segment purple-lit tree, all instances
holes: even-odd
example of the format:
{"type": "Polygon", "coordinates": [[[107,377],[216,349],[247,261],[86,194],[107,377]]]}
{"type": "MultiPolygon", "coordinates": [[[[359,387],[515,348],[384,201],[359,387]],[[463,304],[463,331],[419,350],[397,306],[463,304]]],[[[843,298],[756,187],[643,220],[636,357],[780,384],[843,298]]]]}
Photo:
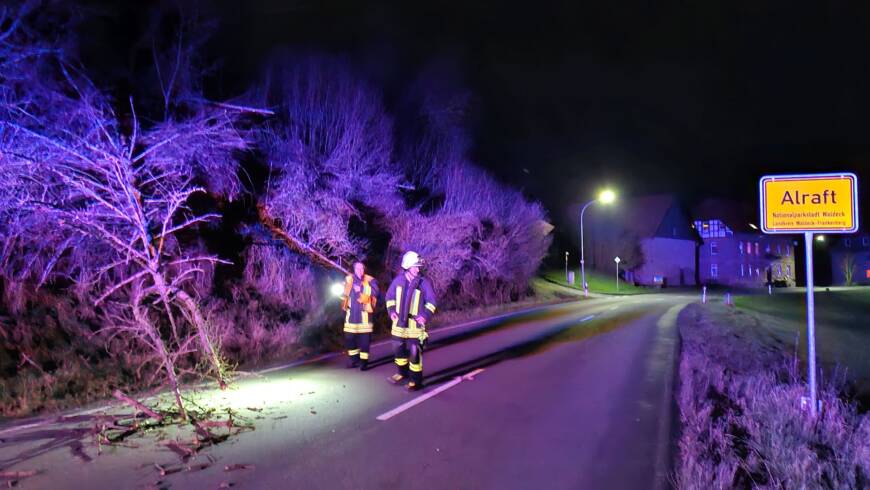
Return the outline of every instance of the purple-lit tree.
{"type": "Polygon", "coordinates": [[[459,306],[508,301],[527,292],[529,280],[536,271],[549,246],[551,225],[546,222],[546,214],[540,205],[529,201],[518,191],[500,183],[471,162],[468,155],[471,141],[467,127],[467,108],[471,99],[467,92],[459,90],[448,66],[436,64],[424,71],[411,93],[409,128],[403,127],[405,137],[402,141],[400,159],[409,178],[425,198],[423,202],[396,223],[391,244],[391,257],[398,257],[403,250],[412,249],[422,251],[428,263],[429,274],[443,298],[443,304],[459,306]]]}
{"type": "Polygon", "coordinates": [[[107,333],[148,349],[164,371],[181,413],[185,414],[178,383],[179,359],[190,355],[202,358],[222,387],[225,383],[224,367],[191,282],[222,260],[186,244],[179,235],[218,218],[217,214],[195,212],[188,206],[190,196],[206,191],[205,185],[225,194],[237,189],[235,151],[247,148],[249,139],[235,128],[240,111],[187,100],[182,117],[171,118],[150,128],[141,127],[132,101],[124,118],[114,112],[110,100],[58,51],[38,45],[24,28],[5,37],[6,50],[0,53],[0,63],[4,68],[0,106],[0,206],[3,210],[0,234],[4,244],[2,260],[4,276],[36,285],[73,281],[89,292],[104,317],[107,333]]]}
{"type": "Polygon", "coordinates": [[[260,204],[260,216],[294,251],[323,266],[342,270],[337,258],[359,257],[365,254],[366,241],[349,233],[349,222],[354,217],[362,217],[362,208],[372,208],[384,216],[391,216],[403,210],[397,190],[400,181],[397,169],[392,164],[392,124],[384,110],[378,92],[356,76],[343,61],[326,57],[304,57],[297,59],[282,59],[271,64],[257,93],[258,101],[277,107],[273,123],[261,133],[261,145],[265,151],[272,174],[260,204]]]}

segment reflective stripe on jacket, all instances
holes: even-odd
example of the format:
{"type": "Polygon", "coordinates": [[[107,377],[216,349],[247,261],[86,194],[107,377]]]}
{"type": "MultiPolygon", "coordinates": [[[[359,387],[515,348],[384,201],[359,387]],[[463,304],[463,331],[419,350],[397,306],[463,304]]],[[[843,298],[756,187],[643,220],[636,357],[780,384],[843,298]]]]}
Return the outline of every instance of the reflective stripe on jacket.
{"type": "Polygon", "coordinates": [[[401,273],[392,282],[386,296],[386,305],[389,315],[396,313],[398,317],[397,321],[393,322],[391,332],[393,336],[404,338],[417,338],[423,330],[414,318],[423,317],[428,323],[436,309],[436,301],[433,286],[427,278],[419,276],[412,281],[408,280],[405,273],[401,273]]]}
{"type": "Polygon", "coordinates": [[[342,298],[342,307],[346,312],[344,332],[351,333],[368,333],[372,332],[371,314],[373,313],[378,293],[377,283],[371,276],[366,275],[361,279],[353,275],[348,275],[345,280],[344,294],[342,298]],[[359,286],[359,292],[355,291],[354,286],[359,286]]]}

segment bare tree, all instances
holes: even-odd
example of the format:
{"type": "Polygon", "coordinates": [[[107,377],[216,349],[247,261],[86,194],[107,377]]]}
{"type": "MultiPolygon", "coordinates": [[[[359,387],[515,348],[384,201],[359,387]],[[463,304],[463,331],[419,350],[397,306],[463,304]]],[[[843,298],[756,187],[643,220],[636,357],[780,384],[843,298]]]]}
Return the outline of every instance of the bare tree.
{"type": "Polygon", "coordinates": [[[445,305],[462,306],[509,301],[525,294],[529,287],[529,280],[537,270],[549,246],[551,227],[540,204],[528,201],[519,191],[496,181],[491,175],[474,165],[469,156],[471,137],[467,127],[471,97],[458,83],[451,67],[436,63],[425,69],[409,95],[407,122],[400,129],[403,135],[400,153],[403,168],[422,196],[420,208],[408,210],[394,225],[390,256],[396,261],[404,250],[411,249],[422,252],[428,264],[428,271],[445,305]]]}
{"type": "Polygon", "coordinates": [[[385,215],[395,214],[403,208],[397,191],[399,172],[391,163],[392,127],[377,92],[353,73],[343,61],[325,57],[281,59],[272,63],[256,97],[277,108],[274,123],[262,133],[261,142],[274,174],[260,203],[260,215],[263,222],[292,249],[321,265],[341,270],[338,258],[364,255],[366,244],[364,240],[351,235],[348,228],[351,218],[361,216],[362,207],[372,208],[385,215]]]}
{"type": "Polygon", "coordinates": [[[168,120],[151,128],[141,128],[131,99],[127,118],[118,117],[107,98],[81,73],[61,56],[36,54],[44,66],[37,77],[32,58],[19,62],[0,56],[6,68],[0,112],[0,206],[5,212],[2,228],[4,273],[32,280],[36,285],[62,278],[84,283],[102,309],[108,333],[138,340],[159,359],[181,414],[185,414],[178,383],[179,359],[195,352],[205,360],[209,372],[225,387],[225,369],[198,301],[188,284],[222,259],[185,245],[180,235],[218,218],[218,214],[193,212],[188,203],[190,197],[207,189],[196,182],[232,184],[238,171],[232,152],[247,148],[249,139],[235,128],[241,110],[205,105],[187,107],[183,120],[168,120]],[[28,90],[16,90],[15,84],[29,83],[28,90]],[[45,67],[57,78],[45,80],[45,67]]]}
{"type": "Polygon", "coordinates": [[[852,286],[854,282],[855,258],[853,254],[847,253],[843,258],[841,265],[842,270],[844,277],[844,281],[846,286],[852,286]]]}

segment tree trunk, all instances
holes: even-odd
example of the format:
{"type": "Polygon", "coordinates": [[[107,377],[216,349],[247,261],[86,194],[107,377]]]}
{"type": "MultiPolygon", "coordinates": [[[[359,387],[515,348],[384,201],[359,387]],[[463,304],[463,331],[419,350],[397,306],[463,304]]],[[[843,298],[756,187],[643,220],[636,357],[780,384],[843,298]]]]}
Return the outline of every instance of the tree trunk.
{"type": "Polygon", "coordinates": [[[135,317],[140,326],[145,329],[152,343],[156,348],[167,377],[170,387],[175,399],[180,415],[183,420],[188,419],[180,393],[179,384],[173,360],[169,354],[157,328],[152,325],[145,314],[141,310],[140,306],[137,304],[132,306],[135,317]]]}
{"type": "Polygon", "coordinates": [[[306,257],[314,263],[329,269],[334,269],[345,275],[349,275],[349,271],[319,252],[307,246],[287,233],[276,224],[276,220],[270,215],[264,204],[258,204],[257,207],[259,220],[264,225],[278,238],[282,240],[291,250],[306,257]]]}
{"type": "Polygon", "coordinates": [[[224,366],[209,337],[207,327],[207,323],[197,302],[184,291],[179,289],[176,293],[177,296],[187,310],[191,321],[193,322],[196,329],[200,346],[212,365],[217,375],[219,385],[222,390],[227,388],[227,384],[225,378],[224,366]]]}

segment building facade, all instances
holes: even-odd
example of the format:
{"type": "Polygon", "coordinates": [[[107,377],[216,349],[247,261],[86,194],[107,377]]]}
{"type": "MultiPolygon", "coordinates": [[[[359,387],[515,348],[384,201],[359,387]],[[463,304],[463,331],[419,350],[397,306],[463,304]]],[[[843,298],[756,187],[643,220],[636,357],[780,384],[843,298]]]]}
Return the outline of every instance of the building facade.
{"type": "Polygon", "coordinates": [[[735,232],[722,219],[698,219],[693,223],[702,240],[698,253],[699,281],[704,285],[722,285],[752,287],[761,287],[770,283],[780,286],[795,286],[794,238],[788,235],[766,235],[759,232],[735,232]]]}
{"type": "Polygon", "coordinates": [[[689,218],[675,196],[666,194],[635,198],[625,203],[624,210],[618,221],[638,239],[642,260],[639,264],[624,271],[625,280],[637,285],[659,287],[690,286],[696,285],[695,255],[699,237],[692,228],[689,218]]]}
{"type": "Polygon", "coordinates": [[[832,264],[832,279],[834,285],[870,285],[870,233],[857,233],[839,236],[830,249],[832,264]]]}

